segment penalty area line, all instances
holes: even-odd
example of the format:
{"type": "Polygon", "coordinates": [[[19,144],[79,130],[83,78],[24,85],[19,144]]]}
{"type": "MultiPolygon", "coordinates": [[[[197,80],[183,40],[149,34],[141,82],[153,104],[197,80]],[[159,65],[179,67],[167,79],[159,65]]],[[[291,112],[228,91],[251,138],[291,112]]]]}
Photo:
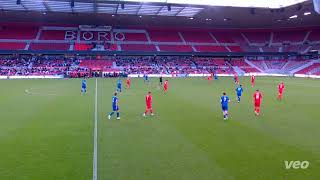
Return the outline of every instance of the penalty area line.
{"type": "Polygon", "coordinates": [[[95,82],[95,90],[94,107],[95,107],[94,114],[94,144],[93,161],[93,180],[97,180],[98,179],[97,174],[97,167],[98,149],[98,144],[97,140],[98,136],[97,122],[98,114],[97,110],[98,102],[98,81],[96,77],[95,82]]]}

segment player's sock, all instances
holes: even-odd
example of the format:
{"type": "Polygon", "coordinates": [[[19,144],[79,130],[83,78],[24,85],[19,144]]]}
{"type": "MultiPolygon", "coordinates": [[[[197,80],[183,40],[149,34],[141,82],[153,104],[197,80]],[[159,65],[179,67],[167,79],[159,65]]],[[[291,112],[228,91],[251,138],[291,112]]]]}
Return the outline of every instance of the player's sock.
{"type": "Polygon", "coordinates": [[[120,117],[120,113],[118,111],[117,113],[117,119],[121,118],[120,117]]]}
{"type": "Polygon", "coordinates": [[[112,112],[108,115],[110,116],[113,116],[114,112],[112,112]]]}

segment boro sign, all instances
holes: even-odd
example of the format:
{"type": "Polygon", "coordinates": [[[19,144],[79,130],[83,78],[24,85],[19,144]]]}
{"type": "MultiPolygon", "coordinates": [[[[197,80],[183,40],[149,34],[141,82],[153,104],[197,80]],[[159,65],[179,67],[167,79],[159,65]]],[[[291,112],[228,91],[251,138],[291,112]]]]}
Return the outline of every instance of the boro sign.
{"type": "Polygon", "coordinates": [[[83,31],[77,32],[79,31],[68,30],[70,31],[65,31],[65,40],[66,40],[70,41],[79,39],[83,41],[111,41],[113,37],[114,41],[125,41],[126,38],[124,33],[120,32],[116,32],[96,31],[83,31]]]}

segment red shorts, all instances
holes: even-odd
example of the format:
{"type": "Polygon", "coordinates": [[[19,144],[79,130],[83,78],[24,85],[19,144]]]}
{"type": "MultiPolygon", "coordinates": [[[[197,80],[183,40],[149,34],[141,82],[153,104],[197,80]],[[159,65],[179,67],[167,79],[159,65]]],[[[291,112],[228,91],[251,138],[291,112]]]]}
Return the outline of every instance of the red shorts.
{"type": "Polygon", "coordinates": [[[259,102],[255,102],[254,106],[255,104],[255,107],[260,107],[261,103],[259,102]]]}
{"type": "Polygon", "coordinates": [[[146,109],[152,109],[152,104],[151,106],[150,104],[146,106],[146,109]]]}
{"type": "Polygon", "coordinates": [[[167,90],[168,88],[169,87],[164,87],[164,90],[167,90]]]}

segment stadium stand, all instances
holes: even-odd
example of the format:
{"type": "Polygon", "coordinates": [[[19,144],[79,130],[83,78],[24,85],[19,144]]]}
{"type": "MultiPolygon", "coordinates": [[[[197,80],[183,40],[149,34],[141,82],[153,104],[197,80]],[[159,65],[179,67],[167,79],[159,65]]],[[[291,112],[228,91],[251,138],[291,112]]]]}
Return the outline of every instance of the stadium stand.
{"type": "Polygon", "coordinates": [[[32,50],[66,50],[64,51],[69,50],[70,44],[66,43],[31,43],[29,49],[32,50]]]}
{"type": "Polygon", "coordinates": [[[16,56],[13,55],[9,56],[0,56],[0,75],[62,75],[74,77],[92,76],[91,72],[96,71],[119,72],[123,72],[126,74],[142,74],[146,73],[153,74],[195,74],[202,73],[206,74],[210,73],[229,74],[239,73],[239,69],[245,73],[256,73],[273,72],[287,74],[295,70],[295,74],[319,74],[320,68],[320,63],[316,61],[304,60],[249,60],[245,61],[243,58],[229,59],[208,57],[164,56],[108,56],[98,59],[84,56],[68,57],[50,55],[52,56],[34,56],[30,55],[16,56]],[[314,62],[307,66],[305,65],[311,62],[314,62]]]}
{"type": "Polygon", "coordinates": [[[157,30],[151,30],[150,29],[149,34],[151,41],[158,42],[182,42],[182,40],[178,33],[178,32],[173,31],[157,30]]]}
{"type": "Polygon", "coordinates": [[[304,53],[312,49],[318,50],[320,45],[319,29],[301,30],[282,29],[274,30],[259,30],[255,31],[251,30],[232,30],[220,31],[208,30],[187,30],[155,29],[116,29],[112,32],[99,32],[81,31],[74,26],[25,26],[20,26],[19,23],[12,25],[0,25],[0,50],[78,50],[82,51],[99,50],[105,50],[109,51],[113,50],[132,51],[149,51],[198,52],[297,52],[304,53]],[[95,49],[93,44],[98,42],[103,44],[104,48],[95,49]],[[74,44],[75,45],[67,48],[68,44],[74,44]],[[308,40],[309,44],[305,44],[304,40],[308,40]],[[7,42],[7,46],[2,44],[7,42]],[[119,50],[118,46],[122,47],[119,50]],[[55,44],[51,46],[48,44],[55,44]]]}
{"type": "Polygon", "coordinates": [[[24,50],[26,46],[26,43],[16,42],[0,42],[0,49],[3,50],[24,50]]]}

